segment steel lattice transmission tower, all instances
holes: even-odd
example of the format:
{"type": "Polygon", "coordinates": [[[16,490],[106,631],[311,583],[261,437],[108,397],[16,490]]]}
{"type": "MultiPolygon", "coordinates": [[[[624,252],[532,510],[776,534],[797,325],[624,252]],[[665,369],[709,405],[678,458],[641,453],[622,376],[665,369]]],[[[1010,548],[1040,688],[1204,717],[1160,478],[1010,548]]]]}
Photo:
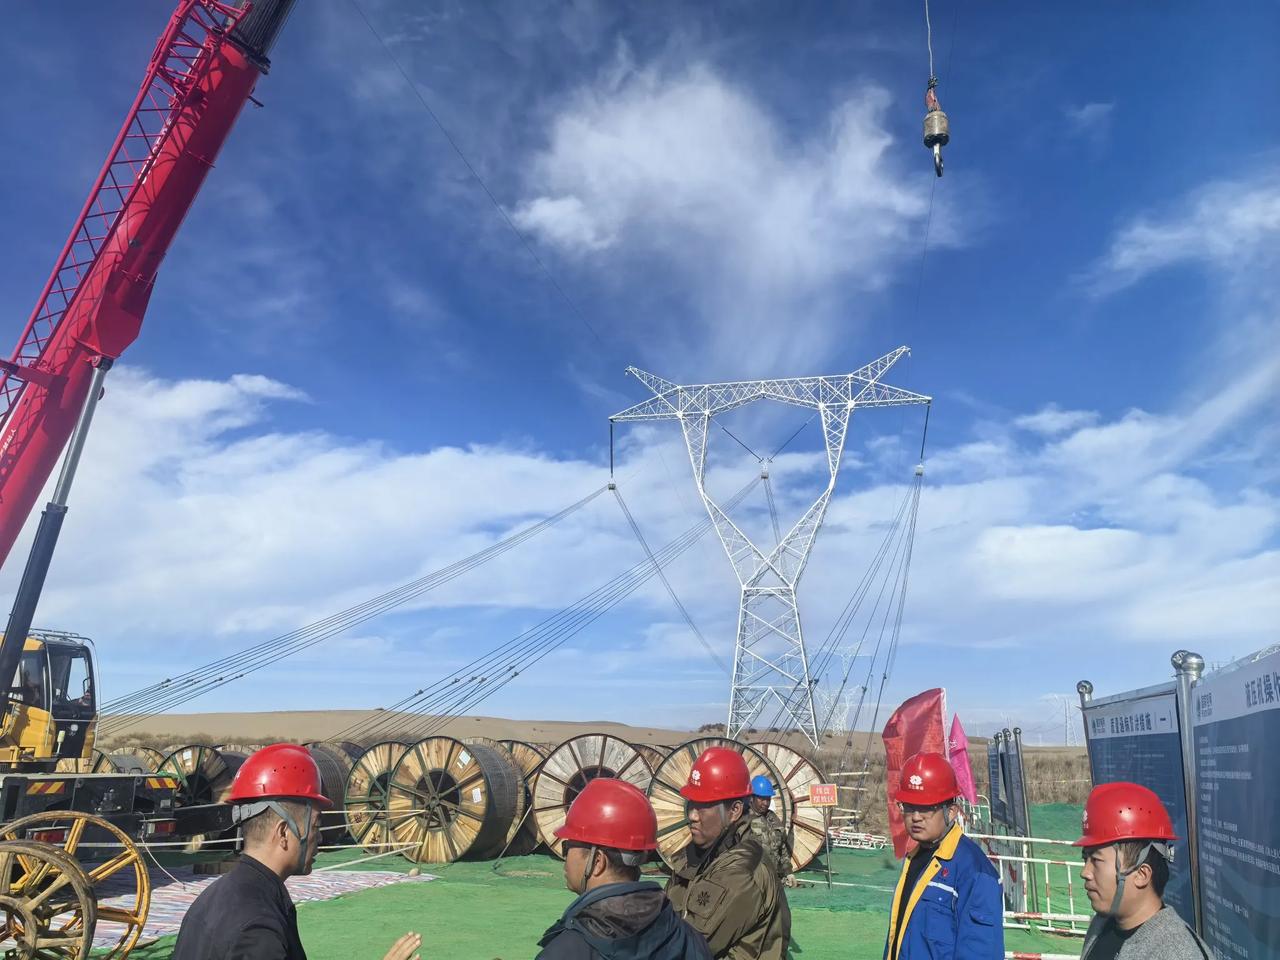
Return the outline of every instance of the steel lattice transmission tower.
{"type": "Polygon", "coordinates": [[[928,404],[931,398],[880,382],[882,377],[909,350],[905,345],[853,372],[843,375],[686,385],[678,385],[632,366],[627,369],[653,392],[654,397],[612,416],[611,421],[675,420],[680,423],[687,446],[696,486],[741,585],[741,596],[726,734],[733,739],[754,722],[771,703],[816,746],[820,742],[811,679],[795,593],[835,487],[850,418],[856,408],[928,404]],[[709,495],[704,484],[708,433],[713,417],[762,398],[811,409],[820,416],[829,473],[829,482],[813,504],[770,551],[760,549],[709,495]]]}

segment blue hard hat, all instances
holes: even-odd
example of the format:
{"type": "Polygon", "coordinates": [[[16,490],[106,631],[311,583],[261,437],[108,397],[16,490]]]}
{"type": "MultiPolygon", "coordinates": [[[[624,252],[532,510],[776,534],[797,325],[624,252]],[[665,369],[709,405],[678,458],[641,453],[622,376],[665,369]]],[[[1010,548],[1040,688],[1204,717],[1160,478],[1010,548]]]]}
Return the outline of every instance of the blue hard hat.
{"type": "Polygon", "coordinates": [[[774,788],[768,777],[763,775],[758,775],[751,780],[751,795],[761,797],[772,797],[776,794],[774,788]]]}

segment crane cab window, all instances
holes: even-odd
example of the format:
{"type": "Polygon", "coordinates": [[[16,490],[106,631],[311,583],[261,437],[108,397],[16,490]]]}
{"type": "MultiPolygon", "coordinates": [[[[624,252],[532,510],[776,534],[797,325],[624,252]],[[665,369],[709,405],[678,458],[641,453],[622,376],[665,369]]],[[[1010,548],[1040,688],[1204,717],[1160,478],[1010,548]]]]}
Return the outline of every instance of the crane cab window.
{"type": "Polygon", "coordinates": [[[15,701],[41,709],[48,709],[46,691],[45,651],[41,650],[23,652],[11,687],[10,698],[15,701]]]}
{"type": "Polygon", "coordinates": [[[56,714],[91,715],[95,706],[92,669],[87,649],[80,647],[50,646],[48,650],[49,668],[52,691],[53,710],[56,714]]]}

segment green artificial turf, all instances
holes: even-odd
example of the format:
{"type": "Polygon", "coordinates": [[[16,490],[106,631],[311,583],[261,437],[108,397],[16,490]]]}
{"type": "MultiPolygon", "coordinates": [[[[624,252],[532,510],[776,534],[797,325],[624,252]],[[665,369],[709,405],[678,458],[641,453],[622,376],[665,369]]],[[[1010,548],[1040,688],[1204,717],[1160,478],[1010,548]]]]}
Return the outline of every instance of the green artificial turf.
{"type": "MultiPolygon", "coordinates": [[[[321,903],[305,903],[298,906],[301,932],[310,960],[377,960],[405,930],[423,934],[423,959],[478,960],[530,958],[537,953],[537,940],[573,898],[564,886],[561,862],[548,856],[534,855],[505,860],[496,870],[491,862],[459,863],[421,868],[439,879],[428,883],[405,883],[364,891],[321,903]]],[[[890,852],[835,850],[832,855],[832,888],[827,889],[825,870],[801,875],[814,883],[787,891],[793,917],[793,956],[811,960],[881,960],[891,896],[900,868],[890,852]]],[[[1078,954],[1080,940],[1006,930],[1006,948],[1014,951],[1078,954]]],[[[1032,821],[1061,837],[1078,827],[1078,807],[1058,810],[1036,808],[1032,821]]],[[[348,869],[408,871],[413,866],[398,856],[354,865],[348,869]]],[[[172,950],[172,937],[133,953],[140,960],[167,960],[172,950]]],[[[360,852],[323,854],[316,865],[328,866],[360,858],[360,852]]]]}

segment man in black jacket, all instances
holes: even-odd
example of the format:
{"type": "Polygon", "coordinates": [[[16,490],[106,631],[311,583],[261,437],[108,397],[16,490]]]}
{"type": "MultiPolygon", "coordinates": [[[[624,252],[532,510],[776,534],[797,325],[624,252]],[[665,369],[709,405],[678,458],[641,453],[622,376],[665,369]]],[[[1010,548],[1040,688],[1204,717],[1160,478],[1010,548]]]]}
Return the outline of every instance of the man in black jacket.
{"type": "MultiPolygon", "coordinates": [[[[320,810],[332,806],[321,790],[320,772],[307,749],[294,744],[276,744],[254,753],[237,772],[230,791],[234,822],[241,825],[245,849],[234,869],[200,893],[183,920],[171,960],[307,960],[298,933],[296,911],[284,882],[288,876],[310,874],[320,838],[320,810]]],[[[415,960],[421,937],[411,933],[403,935],[383,960],[415,960]]]]}
{"type": "Polygon", "coordinates": [[[712,956],[702,936],[676,915],[663,889],[657,883],[639,882],[640,865],[656,847],[656,818],[644,794],[632,785],[616,779],[598,778],[589,782],[570,807],[565,824],[554,832],[564,843],[566,885],[579,896],[541,939],[537,960],[709,960],[712,956]]]}

